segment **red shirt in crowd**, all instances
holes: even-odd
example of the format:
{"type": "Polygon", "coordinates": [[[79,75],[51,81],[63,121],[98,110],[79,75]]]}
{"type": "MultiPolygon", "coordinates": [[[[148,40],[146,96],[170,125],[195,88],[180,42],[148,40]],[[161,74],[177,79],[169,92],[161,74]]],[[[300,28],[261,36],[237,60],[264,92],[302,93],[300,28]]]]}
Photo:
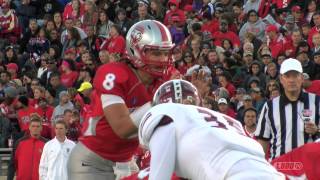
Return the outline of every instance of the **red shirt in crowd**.
{"type": "Polygon", "coordinates": [[[311,86],[309,86],[309,87],[305,89],[305,91],[319,95],[320,95],[320,80],[314,80],[311,82],[311,86]]]}
{"type": "Polygon", "coordinates": [[[295,57],[297,49],[297,47],[295,47],[292,41],[287,41],[283,46],[284,51],[287,52],[287,51],[290,52],[289,57],[295,57]]]}
{"type": "Polygon", "coordinates": [[[82,130],[82,127],[80,123],[81,122],[74,122],[70,124],[69,124],[66,136],[67,136],[67,138],[73,141],[77,142],[79,137],[82,135],[81,128],[82,130]]]}
{"type": "Polygon", "coordinates": [[[271,0],[273,4],[275,4],[278,9],[287,8],[288,6],[291,2],[291,0],[271,0]]]}
{"type": "Polygon", "coordinates": [[[13,10],[10,10],[5,14],[0,15],[0,37],[4,37],[6,35],[10,33],[14,33],[15,34],[19,33],[18,19],[13,10]]]}
{"type": "Polygon", "coordinates": [[[17,117],[20,129],[22,130],[20,131],[27,131],[28,133],[29,129],[30,115],[33,113],[37,113],[36,109],[34,107],[30,106],[29,107],[21,109],[17,111],[17,116],[19,117],[17,117]]]}
{"type": "Polygon", "coordinates": [[[308,40],[307,40],[309,45],[311,48],[314,47],[312,40],[313,35],[317,33],[320,33],[320,26],[318,29],[315,25],[314,28],[313,26],[309,32],[308,36],[308,40]]]}
{"type": "Polygon", "coordinates": [[[67,74],[65,73],[61,74],[60,81],[61,79],[61,84],[66,87],[68,88],[73,87],[73,86],[76,81],[78,77],[78,72],[74,71],[71,72],[67,74]]]}
{"type": "Polygon", "coordinates": [[[28,105],[29,103],[29,106],[31,106],[35,108],[39,107],[38,106],[38,104],[39,100],[37,99],[31,99],[30,97],[29,101],[28,105]]]}
{"type": "Polygon", "coordinates": [[[178,16],[180,21],[180,22],[184,23],[186,20],[186,18],[183,10],[179,9],[179,4],[180,4],[178,0],[169,0],[168,5],[169,6],[169,4],[174,4],[176,5],[176,9],[174,11],[170,10],[170,6],[169,8],[168,6],[169,11],[166,14],[163,22],[164,22],[165,25],[171,25],[172,23],[172,16],[178,16]]]}
{"type": "Polygon", "coordinates": [[[111,39],[107,39],[102,43],[101,48],[102,49],[103,49],[107,50],[110,54],[114,53],[123,54],[125,51],[125,40],[123,36],[119,35],[118,36],[110,38],[111,39]]]}
{"type": "Polygon", "coordinates": [[[53,127],[52,126],[51,119],[54,109],[54,107],[49,105],[47,105],[45,109],[39,108],[41,107],[36,108],[37,113],[42,117],[43,121],[42,127],[43,127],[42,131],[41,132],[41,136],[49,139],[50,138],[55,136],[52,136],[53,127]]]}
{"type": "Polygon", "coordinates": [[[230,83],[229,83],[225,86],[227,87],[225,87],[229,94],[229,97],[234,97],[236,93],[236,89],[234,85],[230,83]]]}
{"type": "Polygon", "coordinates": [[[284,43],[284,38],[280,36],[278,36],[278,37],[272,40],[270,40],[269,47],[271,51],[272,56],[273,58],[277,58],[280,53],[283,52],[283,46],[285,42],[284,43]]]}
{"type": "Polygon", "coordinates": [[[220,112],[222,113],[233,118],[236,118],[236,113],[233,109],[228,107],[227,111],[225,112],[220,112]]]}
{"type": "Polygon", "coordinates": [[[66,19],[75,19],[79,18],[84,14],[85,10],[83,1],[80,0],[79,2],[80,4],[80,9],[78,14],[74,14],[73,11],[72,2],[70,2],[65,6],[63,14],[63,17],[64,21],[66,19]]]}
{"type": "Polygon", "coordinates": [[[36,109],[37,113],[43,118],[43,122],[46,123],[51,124],[51,119],[54,109],[54,107],[49,105],[47,105],[45,109],[38,107],[36,109]]]}
{"type": "Polygon", "coordinates": [[[218,46],[222,46],[222,40],[227,39],[231,41],[233,46],[236,47],[240,47],[240,40],[238,36],[238,35],[231,31],[228,31],[224,33],[220,31],[218,31],[213,34],[214,40],[214,45],[218,46]]]}

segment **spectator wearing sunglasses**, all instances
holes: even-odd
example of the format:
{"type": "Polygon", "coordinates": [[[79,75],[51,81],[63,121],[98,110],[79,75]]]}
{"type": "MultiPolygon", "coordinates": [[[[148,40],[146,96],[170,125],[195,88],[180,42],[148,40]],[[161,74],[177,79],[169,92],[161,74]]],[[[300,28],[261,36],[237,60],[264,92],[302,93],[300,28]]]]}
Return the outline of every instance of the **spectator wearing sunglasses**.
{"type": "Polygon", "coordinates": [[[46,61],[47,66],[47,70],[43,72],[43,74],[41,76],[40,80],[41,84],[45,87],[48,87],[49,85],[49,80],[50,76],[52,73],[57,71],[56,62],[54,59],[50,58],[46,61]]]}

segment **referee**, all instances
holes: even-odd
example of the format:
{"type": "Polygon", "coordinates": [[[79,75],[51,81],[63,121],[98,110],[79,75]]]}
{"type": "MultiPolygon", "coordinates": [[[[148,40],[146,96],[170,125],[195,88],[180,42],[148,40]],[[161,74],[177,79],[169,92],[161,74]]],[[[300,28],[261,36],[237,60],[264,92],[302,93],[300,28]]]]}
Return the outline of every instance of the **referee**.
{"type": "Polygon", "coordinates": [[[262,146],[265,152],[270,151],[270,158],[273,159],[309,142],[313,142],[317,137],[319,122],[320,97],[314,94],[302,91],[303,75],[302,76],[303,71],[301,63],[298,60],[290,58],[283,62],[280,69],[280,81],[284,90],[280,96],[266,102],[260,114],[256,131],[255,130],[255,135],[258,141],[262,146]],[[312,112],[308,121],[306,121],[305,111],[312,112]],[[267,149],[269,144],[271,149],[267,149]]]}

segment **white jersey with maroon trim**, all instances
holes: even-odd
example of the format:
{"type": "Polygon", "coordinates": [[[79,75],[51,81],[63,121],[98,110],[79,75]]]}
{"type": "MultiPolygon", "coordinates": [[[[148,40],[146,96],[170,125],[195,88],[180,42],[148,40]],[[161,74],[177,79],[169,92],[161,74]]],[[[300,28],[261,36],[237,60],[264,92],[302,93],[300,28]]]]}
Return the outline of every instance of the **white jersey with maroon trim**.
{"type": "MultiPolygon", "coordinates": [[[[223,114],[204,108],[196,106],[172,103],[164,103],[154,107],[146,113],[139,127],[139,139],[141,144],[148,147],[153,134],[162,122],[165,116],[173,121],[167,125],[174,126],[175,136],[176,150],[175,172],[181,177],[195,179],[223,179],[228,171],[237,161],[248,158],[256,158],[264,162],[264,153],[260,144],[251,138],[246,136],[245,132],[242,126],[238,121],[223,114]]],[[[156,156],[151,150],[151,157],[156,156]]]]}

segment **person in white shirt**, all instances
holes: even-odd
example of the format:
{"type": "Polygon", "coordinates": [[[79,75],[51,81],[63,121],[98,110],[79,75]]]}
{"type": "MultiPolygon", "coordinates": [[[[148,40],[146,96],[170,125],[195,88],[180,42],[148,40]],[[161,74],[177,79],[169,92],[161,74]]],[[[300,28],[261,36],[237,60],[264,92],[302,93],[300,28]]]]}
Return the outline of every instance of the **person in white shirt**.
{"type": "Polygon", "coordinates": [[[39,179],[42,180],[68,180],[67,169],[67,161],[69,157],[71,150],[74,148],[75,144],[74,142],[68,139],[67,139],[66,135],[67,129],[67,124],[63,121],[57,121],[55,124],[55,131],[56,137],[45,144],[41,158],[39,168],[39,179]]]}
{"type": "Polygon", "coordinates": [[[244,179],[285,179],[284,175],[276,171],[265,159],[265,155],[262,146],[250,137],[246,136],[243,128],[240,122],[228,116],[206,108],[200,107],[200,100],[196,88],[189,82],[182,80],[171,80],[160,86],[154,95],[153,102],[155,106],[148,111],[144,116],[139,127],[139,140],[142,145],[150,150],[151,154],[150,170],[149,179],[156,180],[170,179],[173,173],[182,178],[197,180],[208,180],[213,179],[218,180],[229,179],[227,180],[244,179]]]}

